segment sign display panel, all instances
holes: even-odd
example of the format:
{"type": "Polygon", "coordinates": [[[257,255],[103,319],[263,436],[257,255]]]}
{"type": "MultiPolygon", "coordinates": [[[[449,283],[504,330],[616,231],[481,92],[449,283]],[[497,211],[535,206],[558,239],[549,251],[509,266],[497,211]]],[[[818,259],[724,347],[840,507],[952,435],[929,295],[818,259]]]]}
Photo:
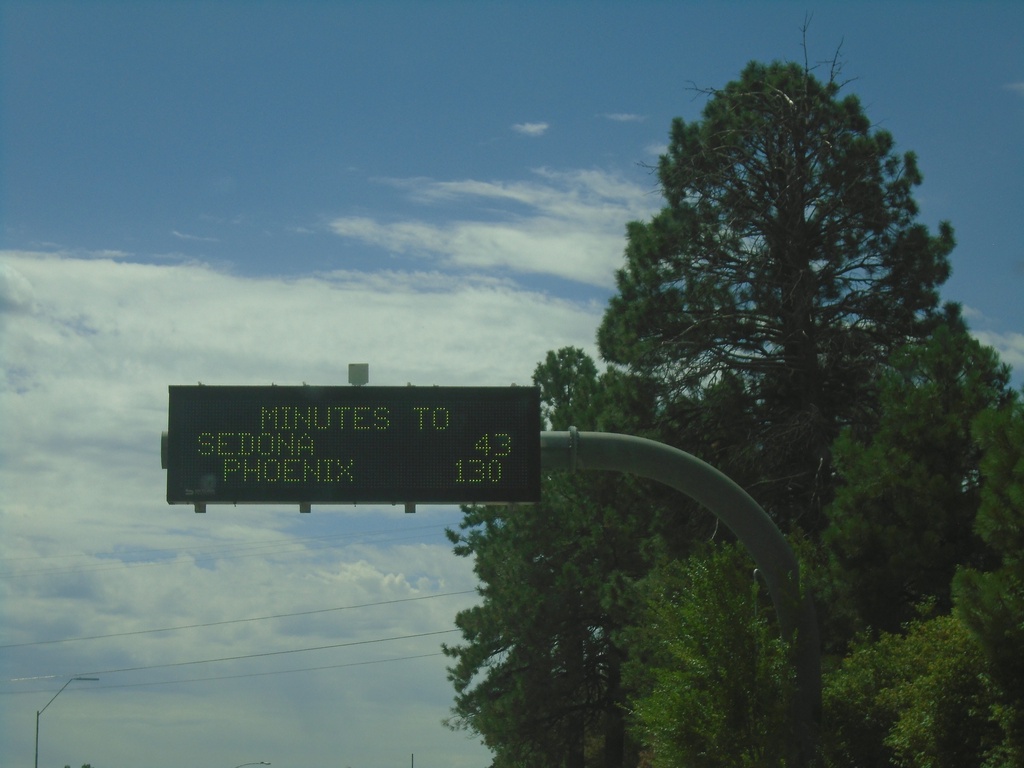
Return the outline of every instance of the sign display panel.
{"type": "Polygon", "coordinates": [[[538,389],[530,387],[331,387],[300,386],[199,386],[170,386],[165,459],[168,503],[494,503],[539,501],[540,492],[540,413],[538,389]]]}

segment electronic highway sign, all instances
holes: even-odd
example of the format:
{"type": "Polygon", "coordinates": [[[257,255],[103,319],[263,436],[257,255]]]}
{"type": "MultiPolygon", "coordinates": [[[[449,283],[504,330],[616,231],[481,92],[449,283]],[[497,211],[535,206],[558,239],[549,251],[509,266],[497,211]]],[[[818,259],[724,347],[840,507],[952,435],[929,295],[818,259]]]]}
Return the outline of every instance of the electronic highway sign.
{"type": "Polygon", "coordinates": [[[533,387],[211,386],[169,386],[168,429],[164,439],[164,465],[167,471],[167,502],[173,504],[328,503],[488,503],[537,502],[540,494],[540,420],[539,391],[533,387]]]}

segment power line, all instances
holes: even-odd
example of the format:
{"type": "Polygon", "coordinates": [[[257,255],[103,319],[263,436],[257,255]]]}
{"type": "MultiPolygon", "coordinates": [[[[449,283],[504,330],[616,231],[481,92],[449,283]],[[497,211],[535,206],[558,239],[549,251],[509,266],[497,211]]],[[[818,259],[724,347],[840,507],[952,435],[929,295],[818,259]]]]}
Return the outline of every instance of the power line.
{"type": "Polygon", "coordinates": [[[20,643],[0,644],[0,649],[8,649],[12,648],[112,638],[210,627],[283,618],[287,618],[377,606],[403,603],[445,597],[472,594],[477,590],[462,591],[407,598],[337,607],[255,617],[243,618],[169,627],[145,629],[99,635],[24,642],[20,643]]]}
{"type": "MultiPolygon", "coordinates": [[[[181,667],[257,658],[262,658],[324,650],[375,644],[400,640],[414,639],[458,632],[459,628],[389,637],[332,644],[312,647],[262,652],[210,659],[205,659],[93,671],[79,674],[83,676],[96,676],[156,669],[181,667]]],[[[18,678],[12,678],[5,681],[9,683],[41,679],[50,679],[56,677],[73,677],[79,675],[68,675],[47,674],[18,678]]]]}
{"type": "Polygon", "coordinates": [[[119,684],[106,686],[98,686],[98,689],[140,687],[155,685],[171,685],[185,683],[227,680],[298,673],[312,671],[318,671],[379,664],[435,657],[445,655],[441,652],[415,655],[341,664],[272,671],[220,676],[212,676],[200,678],[191,678],[183,680],[161,681],[142,683],[119,684]]]}
{"type": "Polygon", "coordinates": [[[390,637],[333,644],[306,648],[272,651],[217,658],[160,664],[114,669],[93,671],[81,674],[85,676],[96,676],[164,668],[172,668],[195,665],[284,655],[307,652],[381,643],[399,640],[404,640],[460,632],[459,628],[445,630],[390,637]]]}
{"type": "MultiPolygon", "coordinates": [[[[217,560],[239,559],[266,556],[268,548],[278,548],[273,554],[289,554],[316,551],[301,544],[305,541],[317,541],[328,537],[309,537],[304,539],[256,544],[223,547],[219,545],[210,545],[218,548],[214,552],[207,554],[194,554],[195,549],[183,551],[174,549],[160,550],[143,550],[142,553],[158,554],[165,553],[193,555],[194,560],[181,560],[177,559],[148,562],[124,563],[126,562],[85,564],[77,566],[19,570],[0,573],[3,578],[10,579],[53,574],[90,572],[99,571],[169,566],[192,565],[196,562],[206,562],[217,560]]],[[[377,543],[390,543],[406,540],[417,540],[421,537],[414,535],[403,535],[374,540],[377,543]]],[[[102,553],[94,556],[126,556],[125,553],[102,553]]],[[[423,529],[442,528],[446,526],[424,526],[423,529]]],[[[372,534],[389,533],[398,533],[398,531],[379,531],[372,534]]]]}
{"type": "MultiPolygon", "coordinates": [[[[424,531],[448,527],[444,525],[428,525],[424,526],[372,530],[355,533],[350,532],[335,534],[325,534],[317,536],[295,537],[285,537],[261,542],[251,542],[244,544],[223,544],[215,543],[191,546],[188,551],[210,549],[223,549],[227,550],[248,549],[263,547],[271,547],[284,543],[288,544],[311,541],[325,541],[333,539],[357,538],[413,531],[424,531]]],[[[146,555],[175,554],[179,552],[179,548],[147,548],[136,550],[119,550],[104,552],[85,552],[50,555],[2,556],[0,562],[10,562],[66,559],[78,557],[126,557],[146,555]]]]}
{"type": "MultiPolygon", "coordinates": [[[[260,677],[315,671],[320,671],[370,665],[381,664],[442,656],[443,652],[430,653],[358,662],[263,672],[257,672],[229,675],[146,682],[91,686],[91,690],[101,690],[156,686],[163,686],[201,682],[260,677]]],[[[41,689],[26,691],[2,691],[0,695],[20,695],[44,693],[48,693],[52,691],[41,689]]]]}

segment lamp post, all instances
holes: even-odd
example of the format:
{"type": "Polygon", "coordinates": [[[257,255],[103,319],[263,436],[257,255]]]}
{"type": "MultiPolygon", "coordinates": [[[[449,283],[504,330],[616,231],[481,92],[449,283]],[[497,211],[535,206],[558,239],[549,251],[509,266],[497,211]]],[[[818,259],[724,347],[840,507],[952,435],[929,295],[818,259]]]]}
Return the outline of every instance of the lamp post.
{"type": "Polygon", "coordinates": [[[49,701],[42,709],[36,712],[35,745],[35,760],[34,762],[35,768],[38,768],[39,744],[39,721],[41,715],[46,709],[72,681],[99,681],[98,677],[73,677],[66,682],[61,688],[49,701]]]}
{"type": "Polygon", "coordinates": [[[244,766],[262,765],[267,766],[271,765],[271,762],[261,761],[259,762],[253,762],[245,763],[234,767],[237,768],[244,768],[244,766]]]}

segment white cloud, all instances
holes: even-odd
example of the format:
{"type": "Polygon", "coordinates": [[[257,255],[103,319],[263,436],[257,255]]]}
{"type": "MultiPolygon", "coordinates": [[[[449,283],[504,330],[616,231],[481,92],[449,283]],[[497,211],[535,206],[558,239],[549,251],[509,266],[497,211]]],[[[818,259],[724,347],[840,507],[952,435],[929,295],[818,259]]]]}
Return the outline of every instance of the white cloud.
{"type": "Polygon", "coordinates": [[[985,330],[972,329],[971,334],[985,345],[993,347],[999,354],[1002,361],[1010,365],[1019,377],[1020,373],[1024,371],[1024,333],[1014,332],[1000,332],[985,330]]]}
{"type": "Polygon", "coordinates": [[[1011,366],[1013,370],[1013,380],[1019,384],[1024,368],[1024,333],[1013,331],[1002,331],[997,329],[1005,325],[999,318],[990,316],[984,311],[969,305],[962,305],[963,316],[970,321],[970,332],[979,342],[994,349],[998,352],[1001,361],[1011,366]]]}
{"type": "Polygon", "coordinates": [[[331,228],[337,235],[397,253],[439,258],[441,265],[479,270],[504,269],[514,273],[551,275],[588,285],[609,288],[614,284],[614,271],[622,264],[625,224],[630,220],[648,217],[661,201],[651,190],[619,176],[594,170],[567,172],[538,169],[534,181],[492,182],[475,180],[435,181],[422,178],[390,181],[416,201],[424,204],[457,203],[463,212],[481,207],[478,218],[465,218],[434,223],[422,219],[386,222],[366,217],[339,217],[331,222],[331,228]]]}
{"type": "Polygon", "coordinates": [[[645,147],[645,153],[650,156],[659,157],[667,153],[668,149],[668,144],[664,142],[652,142],[645,147]]]}
{"type": "Polygon", "coordinates": [[[367,243],[395,252],[404,253],[426,253],[449,249],[449,237],[445,235],[444,228],[423,222],[398,222],[391,224],[382,224],[370,218],[364,217],[342,217],[332,221],[330,227],[335,234],[367,243]]]}
{"type": "Polygon", "coordinates": [[[1024,82],[1016,82],[1012,83],[1008,83],[1004,85],[1004,88],[1013,92],[1020,96],[1024,97],[1024,82]]]}
{"type": "Polygon", "coordinates": [[[512,125],[512,130],[523,135],[534,137],[543,135],[550,127],[548,123],[542,122],[533,123],[528,121],[527,123],[520,123],[512,125]]]}
{"type": "Polygon", "coordinates": [[[26,311],[32,305],[34,294],[32,287],[28,280],[10,264],[0,263],[0,313],[6,314],[12,312],[26,311]]]}
{"type": "MultiPolygon", "coordinates": [[[[206,516],[164,502],[165,478],[159,459],[159,434],[166,428],[167,384],[345,384],[348,362],[369,361],[371,384],[524,385],[547,350],[570,344],[590,349],[601,309],[520,289],[510,281],[434,271],[361,273],[347,271],[290,279],[240,277],[195,264],[153,265],[43,253],[0,254],[0,344],[0,573],[0,644],[96,636],[355,605],[466,590],[476,586],[470,562],[454,556],[442,528],[458,524],[459,512],[451,507],[422,507],[412,516],[395,507],[315,507],[309,516],[294,508],[211,506],[206,516]]],[[[473,594],[289,618],[4,649],[0,685],[5,705],[0,734],[9,755],[30,759],[31,729],[12,713],[39,708],[68,677],[94,672],[101,682],[74,684],[62,697],[59,717],[44,721],[41,748],[46,764],[74,764],[108,752],[110,740],[142,741],[156,753],[172,754],[183,730],[212,764],[234,765],[243,761],[223,745],[250,742],[256,759],[293,765],[369,764],[393,747],[395,763],[413,751],[446,755],[446,766],[486,765],[486,750],[439,726],[454,696],[440,656],[364,665],[368,662],[437,653],[441,641],[457,642],[457,633],[250,659],[125,672],[114,670],[369,641],[451,629],[455,612],[476,600],[473,594]],[[401,722],[402,739],[374,730],[371,719],[389,707],[388,721],[401,722]],[[169,681],[218,676],[233,679],[163,685],[169,681]],[[314,667],[335,668],[258,677],[269,672],[314,667]],[[10,678],[34,676],[50,678],[11,684],[10,678]],[[53,736],[58,720],[67,751],[53,736]]]]}
{"type": "Polygon", "coordinates": [[[506,281],[473,276],[455,277],[438,272],[333,272],[319,276],[285,280],[232,276],[198,265],[161,266],[6,253],[4,274],[19,274],[11,291],[23,307],[34,291],[36,308],[31,315],[16,317],[5,336],[4,374],[17,367],[33,390],[55,392],[72,380],[80,393],[87,382],[99,404],[114,390],[123,398],[163,398],[167,383],[332,383],[343,379],[347,362],[369,361],[372,383],[460,384],[503,384],[526,381],[547,350],[569,342],[590,347],[601,308],[564,301],[521,290],[506,281]]]}
{"type": "Polygon", "coordinates": [[[90,251],[87,255],[92,258],[107,259],[122,259],[131,257],[131,253],[125,251],[112,249],[104,249],[96,251],[90,251]]]}
{"type": "Polygon", "coordinates": [[[218,238],[199,236],[181,232],[177,230],[172,230],[172,235],[177,238],[182,240],[200,242],[219,242],[218,238]]]}
{"type": "Polygon", "coordinates": [[[629,113],[605,113],[602,117],[614,122],[643,122],[647,119],[644,115],[629,113]]]}

